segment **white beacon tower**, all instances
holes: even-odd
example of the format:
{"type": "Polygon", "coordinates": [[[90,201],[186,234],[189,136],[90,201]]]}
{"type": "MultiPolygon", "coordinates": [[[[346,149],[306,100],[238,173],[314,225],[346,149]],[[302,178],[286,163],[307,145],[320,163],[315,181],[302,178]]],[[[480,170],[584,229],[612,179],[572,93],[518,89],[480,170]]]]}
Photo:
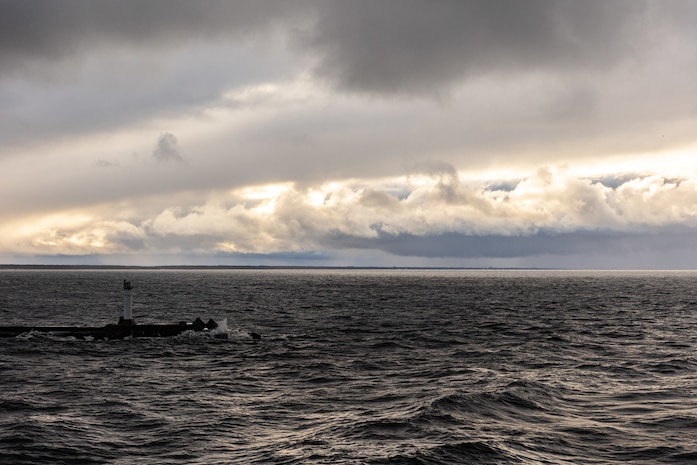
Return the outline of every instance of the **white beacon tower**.
{"type": "Polygon", "coordinates": [[[123,282],[124,296],[124,300],[123,317],[120,319],[119,324],[124,324],[126,325],[135,324],[132,315],[132,298],[131,293],[132,287],[130,281],[124,280],[123,282]]]}

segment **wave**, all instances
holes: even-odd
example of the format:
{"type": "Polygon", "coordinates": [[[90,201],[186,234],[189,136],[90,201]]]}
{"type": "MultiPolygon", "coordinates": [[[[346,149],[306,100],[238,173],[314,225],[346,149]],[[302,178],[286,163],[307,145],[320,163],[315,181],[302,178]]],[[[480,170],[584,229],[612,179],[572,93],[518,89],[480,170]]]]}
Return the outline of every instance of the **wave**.
{"type": "Polygon", "coordinates": [[[459,392],[441,397],[432,402],[421,414],[426,417],[453,416],[460,418],[470,418],[474,416],[482,416],[498,418],[506,416],[539,414],[547,412],[552,413],[560,407],[561,399],[558,390],[540,383],[521,381],[514,381],[499,389],[476,392],[459,392]]]}
{"type": "MultiPolygon", "coordinates": [[[[687,304],[694,302],[694,273],[669,293],[646,294],[637,283],[662,292],[669,281],[646,278],[634,283],[609,279],[552,277],[546,280],[460,276],[456,279],[411,274],[404,278],[320,276],[315,274],[141,272],[137,279],[150,294],[140,294],[141,314],[164,322],[188,319],[192,308],[207,308],[206,314],[230,313],[229,339],[198,338],[136,339],[125,341],[72,341],[39,334],[0,341],[0,463],[256,463],[262,464],[320,463],[407,464],[514,463],[557,464],[594,463],[697,463],[695,393],[697,316],[687,304]],[[264,338],[254,344],[246,328],[262,331],[264,338]],[[193,290],[192,296],[166,293],[172,288],[193,290]],[[253,304],[243,297],[255,295],[253,304]]],[[[28,298],[8,315],[8,321],[48,319],[57,324],[71,324],[72,318],[99,326],[105,317],[103,302],[111,302],[111,282],[120,282],[121,274],[94,273],[83,276],[96,291],[91,302],[64,299],[71,312],[37,303],[60,295],[77,278],[72,273],[17,274],[28,298]]]]}
{"type": "Polygon", "coordinates": [[[496,446],[483,441],[464,441],[451,444],[440,445],[428,448],[419,449],[412,453],[396,455],[386,458],[372,460],[367,463],[378,465],[412,465],[439,465],[473,463],[482,464],[523,463],[520,459],[507,453],[496,446]]]}

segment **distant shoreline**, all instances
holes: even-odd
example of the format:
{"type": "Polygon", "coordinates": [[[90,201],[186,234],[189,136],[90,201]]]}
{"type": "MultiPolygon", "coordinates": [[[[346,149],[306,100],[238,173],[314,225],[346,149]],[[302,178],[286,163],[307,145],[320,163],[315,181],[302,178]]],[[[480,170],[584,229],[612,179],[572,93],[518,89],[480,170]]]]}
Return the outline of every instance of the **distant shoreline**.
{"type": "Polygon", "coordinates": [[[106,271],[111,270],[115,271],[122,270],[163,271],[189,270],[194,271],[237,270],[241,271],[284,270],[306,270],[329,271],[333,270],[378,271],[461,271],[545,271],[626,272],[695,272],[697,269],[650,269],[646,268],[628,269],[596,268],[559,268],[527,267],[436,267],[390,266],[313,266],[291,265],[154,265],[150,266],[132,265],[71,265],[49,264],[0,264],[0,271],[11,271],[32,270],[41,271],[62,270],[66,271],[75,270],[95,271],[102,270],[106,271]]]}
{"type": "Polygon", "coordinates": [[[497,267],[420,267],[398,266],[310,266],[288,265],[164,265],[160,266],[116,265],[73,265],[9,264],[0,264],[0,270],[20,270],[24,269],[31,270],[297,270],[397,270],[475,270],[479,271],[492,270],[557,270],[557,268],[533,268],[497,267]]]}

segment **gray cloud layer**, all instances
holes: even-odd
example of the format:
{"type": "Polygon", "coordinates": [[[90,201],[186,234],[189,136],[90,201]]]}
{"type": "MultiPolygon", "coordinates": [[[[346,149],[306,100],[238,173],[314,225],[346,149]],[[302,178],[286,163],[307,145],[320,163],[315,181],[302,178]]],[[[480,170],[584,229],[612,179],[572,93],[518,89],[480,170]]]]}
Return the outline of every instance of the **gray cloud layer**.
{"type": "Polygon", "coordinates": [[[4,73],[13,67],[35,60],[57,60],[96,49],[122,44],[132,47],[165,46],[168,42],[177,44],[202,38],[239,37],[243,34],[257,32],[278,18],[292,16],[296,9],[292,2],[277,0],[266,0],[262,2],[250,0],[210,0],[203,3],[183,0],[125,0],[117,2],[97,2],[86,0],[3,0],[0,21],[0,59],[4,73]]]}
{"type": "Polygon", "coordinates": [[[162,47],[204,39],[243,39],[250,34],[264,32],[274,25],[287,29],[297,44],[319,58],[315,71],[346,89],[364,92],[391,93],[398,91],[425,93],[472,75],[516,69],[538,70],[595,67],[611,65],[646,47],[648,38],[645,33],[649,16],[677,21],[685,17],[685,11],[675,16],[676,9],[690,11],[689,2],[670,2],[670,7],[639,0],[586,0],[580,1],[518,0],[393,0],[371,1],[251,0],[192,2],[181,0],[98,2],[86,0],[3,0],[0,21],[0,74],[43,61],[53,62],[100,49],[123,45],[130,47],[162,47]]]}
{"type": "MultiPolygon", "coordinates": [[[[316,79],[344,92],[397,97],[405,95],[440,96],[466,80],[501,78],[502,95],[511,82],[523,82],[531,74],[557,76],[549,79],[548,95],[539,95],[544,82],[523,99],[519,93],[510,100],[518,109],[493,101],[486,106],[507,114],[544,124],[561,120],[582,121],[614,106],[603,124],[610,130],[621,121],[650,113],[661,119],[694,96],[694,87],[677,79],[694,72],[697,64],[668,62],[662,67],[682,67],[681,72],[671,74],[669,83],[654,70],[629,70],[619,78],[611,72],[624,63],[637,64],[675,37],[688,53],[697,37],[693,19],[697,21],[697,5],[690,1],[604,0],[559,1],[390,0],[373,1],[309,0],[250,0],[193,2],[178,0],[95,2],[87,0],[1,0],[0,35],[0,147],[65,135],[106,131],[151,119],[195,113],[207,106],[222,104],[224,92],[234,87],[267,80],[286,79],[309,68],[316,79]],[[617,114],[617,108],[628,107],[629,102],[614,101],[624,88],[633,89],[630,115],[617,114]],[[627,76],[637,76],[636,82],[624,83],[627,76]],[[529,114],[514,114],[527,107],[529,114]]],[[[470,143],[493,147],[491,132],[509,131],[505,139],[549,138],[570,130],[562,127],[542,136],[526,126],[482,127],[466,123],[470,143]]],[[[594,126],[575,124],[570,131],[579,134],[594,126]]],[[[471,112],[483,109],[474,101],[471,112]]]]}
{"type": "MultiPolygon", "coordinates": [[[[376,1],[306,0],[251,0],[194,2],[175,0],[96,2],[85,0],[3,0],[0,24],[0,98],[1,145],[71,132],[106,130],[147,118],[183,114],[220,101],[223,92],[238,85],[289,76],[309,64],[316,77],[344,91],[375,95],[440,95],[467,79],[505,75],[521,78],[530,73],[558,75],[566,87],[563,93],[552,81],[550,92],[560,94],[546,109],[548,119],[591,117],[604,100],[602,85],[613,86],[611,70],[625,62],[640,62],[646,54],[665,44],[666,37],[682,36],[688,47],[697,36],[692,20],[697,18],[697,5],[690,1],[600,0],[563,1],[549,0],[386,0],[376,1]],[[270,39],[272,30],[285,38],[285,44],[260,51],[249,44],[270,39]],[[594,80],[581,78],[590,74],[594,80]]],[[[648,105],[655,102],[654,89],[646,88],[648,105]]],[[[668,92],[687,91],[681,84],[672,84],[668,92]]]]}
{"type": "Polygon", "coordinates": [[[427,93],[468,76],[524,69],[533,71],[560,68],[596,68],[620,61],[626,52],[642,45],[641,25],[645,2],[633,0],[588,0],[573,2],[550,0],[510,0],[488,1],[452,0],[436,2],[425,0],[381,1],[360,0],[356,2],[330,2],[322,8],[317,28],[306,43],[321,55],[318,73],[332,77],[342,87],[352,90],[382,93],[405,92],[427,93]]]}

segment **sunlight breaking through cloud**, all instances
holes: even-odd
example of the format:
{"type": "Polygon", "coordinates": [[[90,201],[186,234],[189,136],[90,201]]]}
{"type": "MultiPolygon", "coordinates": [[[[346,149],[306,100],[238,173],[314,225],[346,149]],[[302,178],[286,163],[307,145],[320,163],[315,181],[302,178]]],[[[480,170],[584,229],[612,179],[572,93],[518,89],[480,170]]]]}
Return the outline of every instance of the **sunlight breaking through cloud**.
{"type": "Polygon", "coordinates": [[[630,178],[614,186],[606,181],[571,176],[567,170],[542,168],[526,177],[512,181],[463,181],[461,176],[448,171],[433,174],[384,179],[337,181],[320,185],[299,187],[289,183],[248,187],[224,193],[210,194],[193,208],[167,207],[150,219],[113,221],[108,214],[75,217],[55,215],[34,220],[34,226],[21,229],[13,234],[5,231],[4,254],[19,248],[24,254],[157,253],[164,252],[266,254],[309,251],[320,252],[332,249],[380,247],[371,241],[400,236],[418,237],[452,234],[474,237],[531,237],[542,234],[563,234],[594,231],[641,232],[678,224],[684,227],[697,227],[697,184],[694,179],[667,179],[657,174],[630,178]]]}

